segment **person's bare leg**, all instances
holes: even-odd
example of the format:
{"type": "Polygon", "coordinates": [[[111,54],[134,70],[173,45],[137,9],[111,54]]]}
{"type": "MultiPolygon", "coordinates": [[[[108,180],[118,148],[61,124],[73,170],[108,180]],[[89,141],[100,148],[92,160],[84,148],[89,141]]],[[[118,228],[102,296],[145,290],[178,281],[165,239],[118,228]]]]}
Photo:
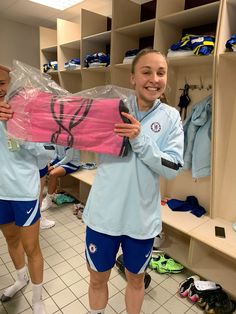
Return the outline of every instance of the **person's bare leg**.
{"type": "Polygon", "coordinates": [[[2,231],[5,238],[8,246],[8,250],[17,273],[17,278],[13,285],[5,289],[1,297],[1,301],[4,302],[9,300],[21,289],[28,284],[29,280],[27,269],[25,262],[25,257],[20,235],[20,227],[16,226],[14,222],[9,224],[4,224],[0,226],[1,231],[2,231]]]}
{"type": "Polygon", "coordinates": [[[57,189],[57,185],[58,179],[59,178],[66,175],[66,172],[63,167],[58,167],[50,171],[48,181],[48,195],[49,193],[51,195],[55,193],[57,189]]]}
{"type": "Polygon", "coordinates": [[[39,219],[37,222],[30,226],[20,228],[21,238],[25,253],[26,253],[28,261],[28,267],[32,283],[37,284],[42,283],[43,279],[43,259],[39,243],[39,219]]]}
{"type": "Polygon", "coordinates": [[[19,269],[25,266],[25,260],[24,251],[20,237],[20,227],[16,226],[15,223],[9,223],[11,224],[6,224],[0,225],[0,228],[6,240],[8,246],[8,250],[11,257],[13,263],[16,269],[19,269]]]}
{"type": "MultiPolygon", "coordinates": [[[[41,212],[40,225],[40,229],[44,229],[53,228],[51,227],[55,226],[55,221],[47,219],[41,212]]],[[[45,176],[40,178],[40,210],[42,206],[43,194],[43,193],[46,181],[46,174],[45,176]]]]}
{"type": "Polygon", "coordinates": [[[42,295],[43,273],[43,259],[40,247],[39,240],[39,224],[40,220],[30,226],[26,227],[21,227],[21,235],[22,243],[28,259],[28,266],[32,284],[32,301],[33,313],[41,314],[45,314],[45,309],[42,300],[42,295]]]}
{"type": "Polygon", "coordinates": [[[41,211],[44,211],[50,208],[52,205],[54,195],[55,191],[56,193],[57,187],[58,178],[63,176],[67,173],[66,172],[63,167],[60,167],[60,166],[54,169],[50,170],[49,169],[48,182],[48,191],[44,199],[43,200],[41,208],[41,211]]]}
{"type": "Polygon", "coordinates": [[[127,281],[127,284],[125,296],[126,309],[127,313],[132,314],[138,314],[140,313],[144,298],[144,273],[140,274],[136,274],[129,272],[126,268],[125,272],[127,281]]]}
{"type": "Polygon", "coordinates": [[[88,269],[90,273],[89,294],[89,300],[90,308],[92,313],[99,312],[99,310],[103,311],[105,308],[107,304],[108,300],[108,281],[110,276],[111,270],[103,272],[97,272],[91,269],[89,265],[87,265],[88,269]]]}
{"type": "Polygon", "coordinates": [[[43,197],[43,191],[45,186],[46,180],[46,174],[45,176],[40,178],[40,208],[41,208],[43,197]]]}

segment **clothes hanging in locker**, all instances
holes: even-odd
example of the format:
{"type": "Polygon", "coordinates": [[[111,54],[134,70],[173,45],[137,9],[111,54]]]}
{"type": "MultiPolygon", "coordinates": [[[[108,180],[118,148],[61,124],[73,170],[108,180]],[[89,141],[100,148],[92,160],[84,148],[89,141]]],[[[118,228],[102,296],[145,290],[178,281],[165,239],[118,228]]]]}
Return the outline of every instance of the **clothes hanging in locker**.
{"type": "Polygon", "coordinates": [[[186,119],[183,124],[185,138],[184,149],[184,165],[183,169],[192,169],[192,177],[197,178],[209,176],[211,171],[211,134],[212,114],[211,116],[212,108],[212,95],[209,95],[201,101],[195,104],[191,112],[186,119]]]}

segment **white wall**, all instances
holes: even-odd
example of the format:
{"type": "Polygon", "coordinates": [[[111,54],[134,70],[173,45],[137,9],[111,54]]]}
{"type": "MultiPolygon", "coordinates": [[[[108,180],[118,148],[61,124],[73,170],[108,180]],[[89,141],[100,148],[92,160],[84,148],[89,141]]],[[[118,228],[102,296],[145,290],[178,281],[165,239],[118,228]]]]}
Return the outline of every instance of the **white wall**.
{"type": "Polygon", "coordinates": [[[0,21],[0,64],[11,66],[12,60],[16,59],[35,67],[39,68],[39,32],[38,27],[34,27],[5,19],[1,18],[0,21]]]}

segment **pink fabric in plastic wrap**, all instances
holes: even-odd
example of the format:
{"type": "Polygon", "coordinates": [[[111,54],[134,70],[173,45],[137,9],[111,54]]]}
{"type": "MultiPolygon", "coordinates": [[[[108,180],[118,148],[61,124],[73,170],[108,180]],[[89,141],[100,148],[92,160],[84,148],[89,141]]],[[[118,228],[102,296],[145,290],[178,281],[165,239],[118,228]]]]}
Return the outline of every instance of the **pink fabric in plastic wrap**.
{"type": "Polygon", "coordinates": [[[23,88],[10,96],[8,102],[11,106],[14,112],[13,118],[7,122],[7,129],[9,134],[14,137],[27,141],[36,142],[53,143],[76,148],[80,150],[90,151],[98,153],[110,154],[116,156],[122,156],[126,154],[127,150],[127,141],[114,133],[114,124],[125,122],[120,113],[128,110],[121,99],[117,98],[107,99],[86,99],[79,96],[57,96],[47,92],[42,92],[34,88],[23,88]]]}

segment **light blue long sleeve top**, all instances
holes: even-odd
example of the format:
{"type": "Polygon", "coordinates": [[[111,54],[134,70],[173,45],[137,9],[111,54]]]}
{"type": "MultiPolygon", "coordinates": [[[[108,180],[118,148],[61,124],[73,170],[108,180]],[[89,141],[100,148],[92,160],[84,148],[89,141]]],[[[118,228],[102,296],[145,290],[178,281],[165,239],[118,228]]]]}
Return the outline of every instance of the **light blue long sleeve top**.
{"type": "Polygon", "coordinates": [[[34,200],[39,197],[40,188],[39,167],[40,162],[41,158],[48,159],[48,151],[45,149],[43,144],[26,142],[21,144],[19,150],[13,152],[8,149],[7,140],[7,134],[4,122],[0,122],[0,163],[1,167],[0,182],[0,199],[5,200],[16,200],[23,201],[34,200]]]}
{"type": "Polygon", "coordinates": [[[58,160],[59,160],[55,165],[54,163],[54,168],[69,163],[77,167],[80,165],[81,165],[80,156],[80,151],[73,148],[67,147],[60,145],[55,145],[55,155],[58,160]]]}
{"type": "Polygon", "coordinates": [[[160,176],[170,179],[174,178],[178,173],[180,168],[183,164],[183,147],[184,143],[183,134],[183,130],[179,112],[175,109],[157,100],[149,111],[145,112],[139,112],[137,107],[136,98],[133,96],[128,103],[130,112],[137,119],[141,121],[141,132],[136,138],[130,141],[130,149],[128,155],[122,158],[105,155],[100,155],[100,164],[85,207],[83,218],[85,224],[94,230],[103,233],[116,236],[125,235],[138,239],[146,239],[155,237],[162,230],[160,203],[161,203],[160,190],[160,176]]]}
{"type": "Polygon", "coordinates": [[[185,143],[184,148],[184,169],[192,169],[192,177],[197,178],[209,176],[211,171],[211,136],[212,114],[212,97],[213,96],[209,95],[199,102],[195,104],[191,112],[186,119],[183,124],[184,132],[185,136],[184,139],[185,143]]]}

